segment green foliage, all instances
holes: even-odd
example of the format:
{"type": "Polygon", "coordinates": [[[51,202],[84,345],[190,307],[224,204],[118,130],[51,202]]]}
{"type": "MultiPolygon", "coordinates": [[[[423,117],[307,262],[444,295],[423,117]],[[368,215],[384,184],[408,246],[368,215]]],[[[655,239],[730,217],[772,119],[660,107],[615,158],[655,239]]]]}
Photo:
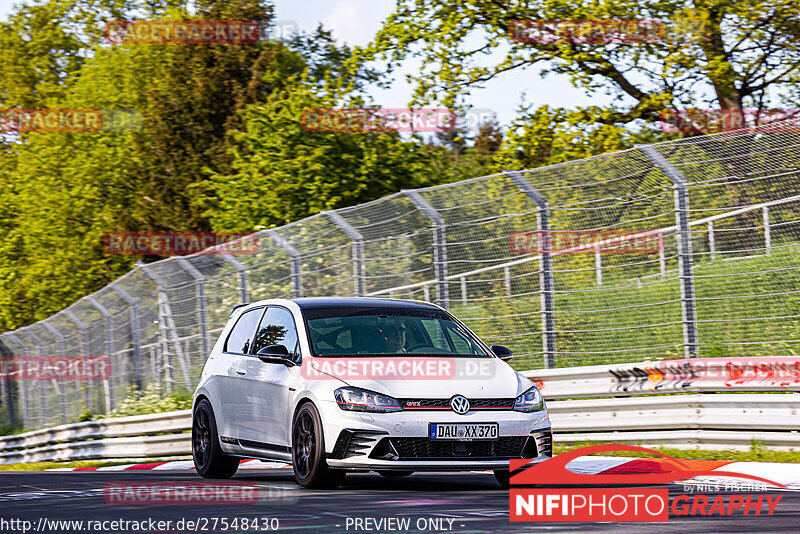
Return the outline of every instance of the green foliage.
{"type": "Polygon", "coordinates": [[[152,384],[139,391],[134,387],[129,388],[127,396],[123,399],[113,411],[106,415],[97,415],[92,418],[96,420],[100,419],[130,416],[190,409],[192,405],[192,396],[190,392],[183,390],[177,390],[170,393],[165,392],[158,384],[152,384]]]}
{"type": "Polygon", "coordinates": [[[23,432],[24,430],[21,426],[15,425],[12,426],[9,417],[8,411],[4,403],[4,405],[0,411],[0,436],[5,435],[15,434],[23,432]]]}
{"type": "Polygon", "coordinates": [[[493,165],[489,168],[494,172],[509,169],[531,169],[575,160],[631,148],[636,144],[642,144],[661,140],[663,135],[651,129],[632,130],[631,128],[611,124],[593,123],[591,116],[584,111],[577,111],[543,106],[536,109],[525,107],[519,109],[517,118],[511,124],[505,142],[494,158],[493,165]]]}
{"type": "Polygon", "coordinates": [[[418,140],[403,141],[397,133],[354,132],[348,131],[312,131],[306,126],[307,110],[338,108],[337,101],[333,96],[321,93],[305,78],[290,80],[290,88],[270,95],[263,104],[250,105],[242,114],[244,128],[233,132],[231,173],[213,173],[210,179],[202,183],[202,203],[215,231],[245,231],[285,224],[324,210],[352,205],[381,197],[404,188],[421,187],[432,183],[428,169],[435,154],[434,150],[418,140]]]}
{"type": "Polygon", "coordinates": [[[424,67],[410,78],[416,83],[415,98],[418,103],[438,100],[450,107],[464,101],[470,89],[513,69],[537,68],[569,76],[573,84],[591,95],[605,93],[616,97],[614,105],[602,110],[589,110],[595,123],[626,124],[638,118],[651,123],[659,120],[662,110],[701,107],[738,111],[747,106],[762,108],[769,105],[769,97],[782,93],[781,107],[796,99],[800,67],[800,50],[797,39],[796,6],[787,0],[732,2],[728,0],[713,0],[689,3],[677,0],[654,2],[589,0],[537,0],[528,2],[469,0],[454,2],[446,0],[398,0],[396,11],[387,19],[372,45],[357,51],[357,60],[382,59],[392,66],[411,56],[421,56],[424,67]],[[668,30],[652,42],[629,44],[565,39],[553,41],[517,38],[512,30],[515,21],[568,20],[574,21],[653,20],[665,21],[668,30]],[[489,52],[497,52],[502,59],[486,61],[489,52]]]}

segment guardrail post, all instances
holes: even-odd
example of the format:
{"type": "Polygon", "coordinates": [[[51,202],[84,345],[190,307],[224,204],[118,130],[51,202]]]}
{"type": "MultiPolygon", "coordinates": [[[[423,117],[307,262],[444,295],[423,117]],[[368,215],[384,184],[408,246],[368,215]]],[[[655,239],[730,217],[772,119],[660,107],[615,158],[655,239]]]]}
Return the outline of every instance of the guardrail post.
{"type": "Polygon", "coordinates": [[[113,331],[112,314],[91,295],[84,298],[104,317],[104,339],[105,351],[111,365],[111,369],[109,378],[106,382],[108,385],[108,392],[106,406],[106,413],[109,413],[116,405],[114,387],[114,375],[118,374],[113,361],[113,331]]]}
{"type": "Polygon", "coordinates": [[[120,296],[124,302],[128,305],[130,313],[130,325],[133,356],[134,383],[137,390],[142,390],[142,373],[141,346],[138,313],[136,302],[128,292],[112,283],[109,287],[120,296]]]}
{"type": "Polygon", "coordinates": [[[239,287],[241,303],[245,304],[248,303],[248,280],[246,268],[238,260],[234,258],[228,253],[223,252],[218,254],[237,271],[239,276],[239,287]]]}
{"type": "Polygon", "coordinates": [[[292,285],[291,298],[300,298],[303,296],[302,279],[302,266],[299,252],[288,240],[281,236],[274,230],[266,230],[265,233],[268,236],[287,254],[290,259],[290,264],[292,285]]]}
{"type": "Polygon", "coordinates": [[[765,244],[766,254],[770,255],[772,243],[770,222],[769,207],[765,205],[762,209],[763,224],[764,228],[765,240],[765,244]]]}
{"type": "Polygon", "coordinates": [[[554,305],[554,276],[552,258],[550,251],[550,215],[548,202],[528,181],[520,171],[505,171],[505,173],[514,183],[537,207],[537,225],[541,238],[542,249],[540,253],[540,285],[544,363],[547,368],[554,368],[556,364],[556,339],[554,305]]]}
{"type": "MultiPolygon", "coordinates": [[[[38,422],[37,427],[43,427],[47,426],[46,416],[48,412],[47,404],[47,399],[44,380],[38,380],[40,396],[41,412],[37,418],[38,422]]],[[[40,338],[33,332],[29,330],[29,327],[25,327],[18,330],[25,334],[37,347],[38,357],[44,357],[44,346],[40,338]]]]}
{"type": "Polygon", "coordinates": [[[170,387],[174,381],[172,361],[169,355],[168,345],[171,338],[182,373],[187,390],[192,390],[192,385],[189,375],[187,363],[181,347],[170,304],[167,291],[168,285],[165,280],[151,270],[151,266],[143,263],[137,263],[137,267],[156,284],[158,294],[159,308],[159,329],[163,337],[163,344],[164,355],[166,359],[166,367],[168,374],[168,387],[170,387]]]}
{"type": "MultiPolygon", "coordinates": [[[[61,398],[62,424],[67,424],[68,420],[68,397],[66,391],[66,380],[59,384],[56,379],[52,379],[54,386],[61,398]]],[[[65,347],[62,334],[53,327],[46,320],[41,322],[42,326],[51,333],[56,340],[58,348],[59,354],[62,358],[66,358],[65,347]]]]}
{"type": "Polygon", "coordinates": [[[650,161],[668,177],[674,186],[675,215],[678,231],[678,255],[681,284],[681,292],[685,355],[688,358],[698,357],[698,342],[695,295],[691,241],[691,233],[689,215],[689,201],[686,177],[676,168],[655,148],[651,146],[638,146],[639,150],[647,156],[650,161]]]}
{"type": "MultiPolygon", "coordinates": [[[[89,355],[89,349],[88,326],[79,319],[70,309],[64,311],[66,317],[78,328],[81,339],[81,351],[84,370],[84,374],[86,371],[86,362],[89,355]]],[[[81,382],[84,393],[84,404],[86,410],[90,410],[90,406],[91,402],[89,388],[85,378],[82,378],[81,382]]],[[[110,411],[109,404],[108,380],[105,380],[106,388],[106,413],[110,411]]]]}
{"type": "Polygon", "coordinates": [[[205,291],[205,276],[186,259],[179,257],[173,257],[179,267],[186,271],[195,280],[195,286],[198,314],[198,321],[200,329],[201,339],[201,344],[204,362],[209,356],[211,345],[208,329],[207,312],[207,301],[205,291]]]}
{"type": "Polygon", "coordinates": [[[3,378],[3,382],[5,386],[4,392],[6,397],[6,403],[9,415],[9,422],[12,428],[16,428],[17,424],[16,409],[14,395],[14,380],[8,373],[9,370],[6,364],[6,358],[10,357],[13,363],[14,355],[12,351],[9,356],[3,356],[2,360],[3,370],[2,368],[3,378]]]}
{"type": "Polygon", "coordinates": [[[352,240],[352,246],[354,289],[355,295],[360,297],[366,295],[366,280],[364,250],[364,239],[361,233],[351,225],[340,215],[334,211],[324,211],[322,212],[352,240]]]}
{"type": "Polygon", "coordinates": [[[426,199],[416,191],[412,190],[402,190],[401,192],[428,218],[434,223],[434,233],[433,237],[435,277],[437,281],[437,303],[445,309],[449,308],[449,289],[447,279],[448,274],[447,257],[446,222],[439,212],[434,209],[426,199]]]}
{"type": "MultiPolygon", "coordinates": [[[[21,404],[20,423],[23,428],[29,427],[32,420],[30,409],[30,400],[26,386],[27,382],[22,375],[18,381],[18,386],[21,404]]],[[[26,345],[12,332],[5,333],[5,335],[20,347],[23,356],[28,357],[28,350],[26,345]]],[[[19,372],[23,372],[21,368],[19,372]]]]}

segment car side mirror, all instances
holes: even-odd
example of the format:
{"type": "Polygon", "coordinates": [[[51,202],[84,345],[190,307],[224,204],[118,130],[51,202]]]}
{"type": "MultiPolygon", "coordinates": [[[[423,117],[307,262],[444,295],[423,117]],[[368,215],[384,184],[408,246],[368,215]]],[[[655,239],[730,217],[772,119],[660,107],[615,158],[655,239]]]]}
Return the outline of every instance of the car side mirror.
{"type": "Polygon", "coordinates": [[[287,366],[292,366],[297,365],[290,359],[290,355],[287,348],[282,345],[270,345],[260,349],[257,353],[257,357],[262,361],[266,363],[280,363],[287,366]]]}
{"type": "Polygon", "coordinates": [[[497,357],[503,361],[507,362],[511,360],[513,356],[512,351],[508,348],[504,346],[497,345],[493,345],[490,347],[492,351],[497,357]]]}

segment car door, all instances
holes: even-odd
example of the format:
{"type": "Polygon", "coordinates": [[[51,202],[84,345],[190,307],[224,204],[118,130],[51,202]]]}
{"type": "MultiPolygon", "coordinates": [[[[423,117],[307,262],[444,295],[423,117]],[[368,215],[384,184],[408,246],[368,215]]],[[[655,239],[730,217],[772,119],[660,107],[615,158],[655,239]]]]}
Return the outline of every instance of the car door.
{"type": "Polygon", "coordinates": [[[299,354],[298,333],[293,316],[288,309],[277,306],[269,306],[260,323],[242,377],[242,392],[245,397],[244,408],[241,415],[240,440],[243,446],[282,451],[289,445],[289,438],[286,424],[290,386],[294,381],[292,369],[281,363],[263,362],[256,355],[261,348],[272,345],[283,345],[294,358],[299,354]]]}
{"type": "Polygon", "coordinates": [[[222,419],[217,421],[219,435],[223,437],[238,438],[243,424],[242,411],[246,405],[246,396],[241,392],[246,373],[246,367],[250,359],[249,353],[255,338],[256,329],[265,310],[264,306],[242,312],[224,343],[222,357],[226,364],[226,371],[220,389],[220,399],[222,407],[222,419]]]}

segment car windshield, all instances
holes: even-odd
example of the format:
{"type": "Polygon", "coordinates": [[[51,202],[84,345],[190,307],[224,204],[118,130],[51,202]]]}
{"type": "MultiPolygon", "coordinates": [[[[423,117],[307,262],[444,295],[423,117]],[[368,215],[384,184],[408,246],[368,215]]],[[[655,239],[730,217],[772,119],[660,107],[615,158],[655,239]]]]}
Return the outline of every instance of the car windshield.
{"type": "Polygon", "coordinates": [[[462,356],[467,357],[491,357],[487,352],[468,331],[443,312],[422,309],[320,308],[304,311],[309,332],[313,353],[318,356],[343,356],[366,355],[393,356],[402,354],[462,356]]]}

